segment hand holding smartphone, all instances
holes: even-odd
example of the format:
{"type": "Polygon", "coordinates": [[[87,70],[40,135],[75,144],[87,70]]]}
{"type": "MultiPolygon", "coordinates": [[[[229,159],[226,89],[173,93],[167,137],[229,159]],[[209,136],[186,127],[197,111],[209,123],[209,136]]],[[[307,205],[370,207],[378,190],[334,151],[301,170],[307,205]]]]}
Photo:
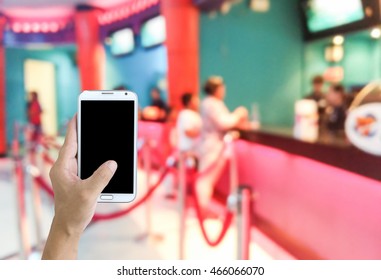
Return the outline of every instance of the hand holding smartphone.
{"type": "Polygon", "coordinates": [[[116,160],[118,167],[113,177],[109,183],[98,198],[98,202],[130,202],[136,197],[137,157],[137,124],[138,100],[135,93],[128,91],[85,91],[80,94],[78,101],[78,174],[81,179],[85,179],[91,176],[96,169],[102,164],[108,160],[116,160]]]}

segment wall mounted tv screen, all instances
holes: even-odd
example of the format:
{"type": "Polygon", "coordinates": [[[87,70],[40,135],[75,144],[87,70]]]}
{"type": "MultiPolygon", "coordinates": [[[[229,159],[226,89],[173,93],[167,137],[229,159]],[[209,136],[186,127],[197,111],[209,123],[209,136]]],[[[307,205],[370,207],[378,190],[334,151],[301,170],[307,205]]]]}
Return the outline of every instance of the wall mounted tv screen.
{"type": "Polygon", "coordinates": [[[378,1],[370,0],[301,0],[305,33],[305,37],[307,40],[312,39],[321,38],[341,33],[345,33],[369,27],[379,22],[379,16],[378,1]]]}
{"type": "Polygon", "coordinates": [[[133,29],[129,28],[125,28],[111,33],[110,37],[111,41],[111,45],[110,48],[112,55],[117,56],[128,54],[134,51],[135,46],[133,29]]]}
{"type": "Polygon", "coordinates": [[[150,19],[143,23],[142,27],[141,28],[141,38],[142,46],[146,48],[155,46],[164,43],[166,39],[166,31],[165,20],[164,16],[158,16],[150,19]]]}

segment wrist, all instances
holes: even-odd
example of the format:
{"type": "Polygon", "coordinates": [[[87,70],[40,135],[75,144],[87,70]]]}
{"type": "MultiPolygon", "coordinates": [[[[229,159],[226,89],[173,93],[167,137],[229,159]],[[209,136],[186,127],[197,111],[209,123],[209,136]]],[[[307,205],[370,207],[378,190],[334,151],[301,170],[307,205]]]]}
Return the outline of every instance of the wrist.
{"type": "Polygon", "coordinates": [[[52,229],[57,233],[65,237],[65,238],[69,238],[75,240],[77,239],[79,241],[81,235],[83,231],[82,230],[62,222],[62,219],[58,218],[56,216],[53,218],[52,225],[52,229]]]}
{"type": "Polygon", "coordinates": [[[81,234],[79,232],[70,230],[71,229],[58,222],[60,220],[56,217],[54,217],[53,220],[48,238],[43,252],[42,259],[47,260],[73,260],[77,258],[78,248],[80,238],[81,234]]]}

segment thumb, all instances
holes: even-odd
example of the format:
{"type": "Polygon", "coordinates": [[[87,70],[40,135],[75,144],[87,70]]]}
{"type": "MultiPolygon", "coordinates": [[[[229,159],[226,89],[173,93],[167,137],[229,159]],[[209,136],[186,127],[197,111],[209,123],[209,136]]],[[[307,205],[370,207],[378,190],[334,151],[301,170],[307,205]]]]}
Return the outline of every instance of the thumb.
{"type": "Polygon", "coordinates": [[[89,187],[93,189],[95,189],[100,193],[107,185],[113,176],[117,168],[117,163],[111,160],[104,163],[94,172],[92,176],[85,180],[85,184],[89,187]]]}

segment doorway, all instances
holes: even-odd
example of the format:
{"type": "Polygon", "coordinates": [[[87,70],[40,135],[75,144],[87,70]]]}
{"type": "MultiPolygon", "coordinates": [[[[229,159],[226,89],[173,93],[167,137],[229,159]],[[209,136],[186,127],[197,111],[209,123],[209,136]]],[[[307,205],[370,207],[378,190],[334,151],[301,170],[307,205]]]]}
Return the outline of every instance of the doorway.
{"type": "Polygon", "coordinates": [[[30,99],[29,93],[36,90],[42,110],[41,120],[42,124],[42,130],[45,135],[53,136],[57,135],[58,126],[57,121],[56,87],[55,86],[55,67],[53,63],[39,60],[27,59],[24,63],[24,78],[25,90],[27,94],[27,100],[30,99]]]}

